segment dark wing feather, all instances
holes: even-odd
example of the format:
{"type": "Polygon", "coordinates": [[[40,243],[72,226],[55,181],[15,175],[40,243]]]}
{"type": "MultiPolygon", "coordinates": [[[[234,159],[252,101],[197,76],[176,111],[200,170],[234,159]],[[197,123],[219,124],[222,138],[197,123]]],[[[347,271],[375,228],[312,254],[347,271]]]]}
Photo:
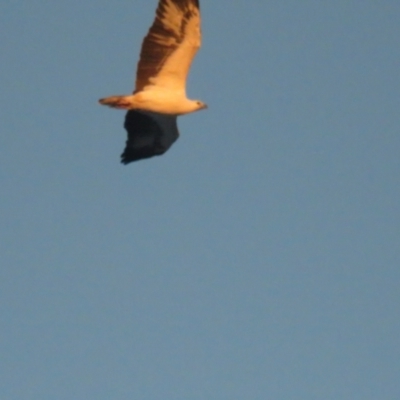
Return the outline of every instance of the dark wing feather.
{"type": "Polygon", "coordinates": [[[124,151],[121,155],[121,162],[125,164],[142,159],[148,158],[165,153],[177,139],[179,135],[175,116],[164,115],[151,113],[144,113],[134,110],[129,110],[126,115],[124,126],[128,134],[128,138],[124,151]]]}

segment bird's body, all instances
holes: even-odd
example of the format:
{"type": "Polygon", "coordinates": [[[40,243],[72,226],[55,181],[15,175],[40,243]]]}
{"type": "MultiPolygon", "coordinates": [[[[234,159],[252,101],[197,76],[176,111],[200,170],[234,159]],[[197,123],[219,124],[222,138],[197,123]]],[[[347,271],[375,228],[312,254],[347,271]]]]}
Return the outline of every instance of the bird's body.
{"type": "Polygon", "coordinates": [[[153,89],[145,90],[131,95],[121,96],[113,96],[100,100],[101,104],[123,109],[147,111],[164,114],[177,116],[186,114],[199,110],[199,102],[195,100],[191,100],[179,92],[175,92],[161,88],[162,89],[153,89]]]}
{"type": "Polygon", "coordinates": [[[128,110],[125,119],[125,128],[128,133],[128,138],[124,152],[121,156],[122,162],[126,164],[132,161],[150,157],[164,153],[179,136],[175,117],[203,109],[207,107],[204,103],[198,100],[191,100],[186,97],[186,81],[191,63],[201,44],[199,0],[159,0],[155,20],[143,42],[137,73],[135,90],[132,95],[112,96],[98,100],[101,104],[116,108],[128,110]]]}

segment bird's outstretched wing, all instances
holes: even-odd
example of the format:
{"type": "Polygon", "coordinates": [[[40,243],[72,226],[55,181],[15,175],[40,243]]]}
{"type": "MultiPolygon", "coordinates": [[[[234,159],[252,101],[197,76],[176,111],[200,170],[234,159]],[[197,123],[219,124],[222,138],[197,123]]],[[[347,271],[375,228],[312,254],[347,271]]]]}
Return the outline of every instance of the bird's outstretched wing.
{"type": "Polygon", "coordinates": [[[199,7],[199,0],[160,0],[156,12],[155,20],[143,42],[137,71],[135,93],[144,90],[149,89],[153,86],[162,87],[171,90],[185,92],[186,78],[193,59],[201,44],[200,12],[199,7]]]}
{"type": "Polygon", "coordinates": [[[176,117],[174,116],[152,113],[144,113],[134,110],[129,110],[126,115],[124,126],[128,134],[128,138],[124,151],[121,155],[121,163],[126,164],[138,160],[162,154],[167,151],[179,136],[177,125],[176,117]]]}

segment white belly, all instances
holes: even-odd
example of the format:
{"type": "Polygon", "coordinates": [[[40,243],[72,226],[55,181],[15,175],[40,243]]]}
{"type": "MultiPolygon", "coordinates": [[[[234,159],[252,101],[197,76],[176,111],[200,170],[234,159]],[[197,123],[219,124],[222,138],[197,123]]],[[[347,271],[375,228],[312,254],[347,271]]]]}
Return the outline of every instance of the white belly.
{"type": "Polygon", "coordinates": [[[187,114],[196,110],[196,102],[188,99],[186,97],[183,93],[179,93],[167,91],[155,90],[144,90],[132,96],[132,108],[150,111],[164,114],[177,115],[187,114]]]}

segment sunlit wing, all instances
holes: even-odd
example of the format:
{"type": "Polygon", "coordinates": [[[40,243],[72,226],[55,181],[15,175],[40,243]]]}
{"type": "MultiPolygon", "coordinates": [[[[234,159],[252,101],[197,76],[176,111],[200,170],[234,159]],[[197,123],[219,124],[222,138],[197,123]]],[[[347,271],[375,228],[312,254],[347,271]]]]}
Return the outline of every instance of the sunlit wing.
{"type": "Polygon", "coordinates": [[[186,80],[192,61],[201,44],[200,12],[198,0],[160,0],[156,13],[156,17],[148,33],[143,42],[137,71],[135,92],[150,89],[155,86],[177,91],[185,92],[186,80]]]}

